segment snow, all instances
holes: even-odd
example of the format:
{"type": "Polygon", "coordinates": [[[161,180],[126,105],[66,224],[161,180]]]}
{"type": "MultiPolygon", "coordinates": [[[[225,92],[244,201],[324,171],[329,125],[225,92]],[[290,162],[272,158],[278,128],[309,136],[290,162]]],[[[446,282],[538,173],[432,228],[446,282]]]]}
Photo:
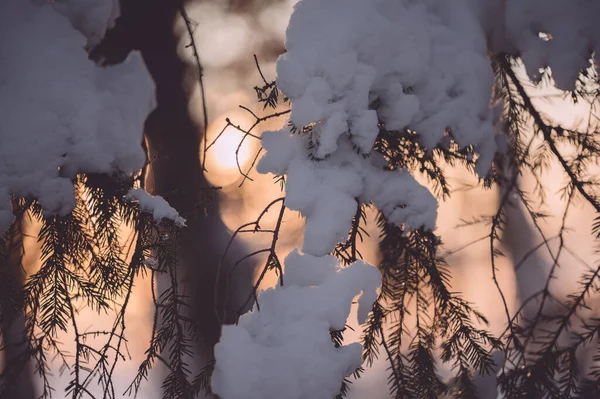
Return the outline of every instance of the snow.
{"type": "Polygon", "coordinates": [[[600,27],[593,16],[600,14],[600,3],[592,0],[579,1],[565,0],[546,1],[542,0],[470,0],[472,8],[476,11],[489,39],[490,49],[493,53],[505,52],[519,55],[526,67],[530,79],[535,82],[539,81],[541,68],[550,67],[552,76],[557,88],[564,90],[574,89],[578,72],[591,66],[590,60],[593,54],[597,69],[600,59],[600,27]]]}
{"type": "Polygon", "coordinates": [[[566,0],[555,0],[550,3],[539,0],[513,0],[506,2],[505,23],[507,27],[507,37],[520,53],[530,77],[535,81],[539,68],[549,66],[552,70],[552,76],[558,88],[566,90],[573,89],[579,71],[590,66],[590,59],[591,51],[595,51],[596,63],[600,58],[600,27],[592,16],[600,14],[600,4],[596,1],[579,1],[575,7],[572,1],[566,0]],[[550,34],[552,39],[548,40],[540,33],[550,34]]]}
{"type": "Polygon", "coordinates": [[[84,1],[76,0],[56,0],[50,3],[54,9],[67,17],[72,26],[87,38],[87,43],[86,47],[89,48],[99,43],[104,36],[107,29],[113,26],[120,12],[119,0],[88,0],[84,1]]]}
{"type": "Polygon", "coordinates": [[[28,0],[4,0],[0,19],[0,160],[0,230],[6,229],[12,220],[10,195],[36,196],[47,213],[67,214],[74,207],[74,191],[71,179],[80,172],[132,173],[140,169],[146,160],[141,144],[144,121],[150,109],[153,93],[153,86],[139,55],[132,55],[121,65],[109,68],[99,68],[87,58],[85,47],[97,42],[113,19],[116,13],[114,0],[77,1],[73,0],[36,4],[28,0]]]}
{"type": "Polygon", "coordinates": [[[339,393],[342,379],[353,372],[361,363],[362,346],[357,343],[335,347],[330,337],[329,329],[343,329],[350,312],[351,303],[354,297],[360,294],[358,317],[360,323],[364,323],[374,300],[380,283],[379,270],[359,260],[346,268],[340,267],[336,258],[332,256],[317,257],[293,251],[285,260],[286,285],[264,291],[259,297],[260,311],[255,310],[241,317],[237,326],[224,326],[220,342],[215,347],[216,366],[212,379],[213,392],[226,399],[267,398],[284,397],[290,399],[330,399],[339,393]]]}
{"type": "Polygon", "coordinates": [[[401,170],[395,171],[381,171],[377,173],[369,173],[368,178],[364,178],[365,184],[363,198],[368,199],[386,216],[389,222],[404,227],[406,232],[423,227],[430,230],[434,229],[437,216],[437,201],[426,187],[419,185],[407,171],[401,170]]]}
{"type": "Polygon", "coordinates": [[[130,189],[125,199],[138,202],[141,209],[153,215],[154,223],[159,223],[164,219],[172,220],[177,227],[185,227],[186,220],[173,208],[169,204],[165,199],[160,196],[152,196],[143,189],[139,188],[137,189],[130,189]]]}
{"type": "Polygon", "coordinates": [[[489,106],[493,81],[493,75],[488,56],[484,31],[475,13],[466,1],[442,2],[434,1],[350,0],[304,0],[297,4],[287,31],[286,45],[287,51],[280,59],[277,67],[279,88],[292,100],[291,122],[298,126],[306,126],[312,122],[316,145],[315,157],[323,158],[336,151],[338,138],[348,131],[354,144],[364,153],[369,153],[379,130],[377,125],[380,120],[389,130],[411,129],[417,132],[423,145],[430,149],[442,141],[445,130],[450,129],[459,146],[475,145],[482,154],[478,171],[484,176],[489,169],[494,151],[494,123],[489,106]],[[369,108],[376,101],[380,105],[374,109],[369,108]]]}
{"type": "Polygon", "coordinates": [[[539,69],[549,65],[558,89],[573,89],[580,70],[589,67],[591,54],[595,51],[596,63],[600,58],[600,26],[587,16],[600,14],[600,2],[582,1],[574,8],[572,0],[559,0],[549,3],[543,0],[477,0],[445,2],[436,0],[409,1],[375,0],[305,0],[298,3],[290,20],[286,41],[287,53],[280,58],[277,68],[279,86],[293,102],[291,121],[298,126],[313,124],[316,147],[315,156],[323,158],[335,151],[337,139],[347,131],[363,153],[368,153],[378,132],[377,123],[381,122],[390,130],[410,129],[417,132],[421,143],[429,149],[443,143],[445,130],[449,130],[459,146],[473,145],[479,154],[476,170],[481,177],[489,171],[496,147],[494,137],[495,120],[489,106],[493,83],[493,74],[488,53],[506,52],[520,55],[533,81],[539,79],[539,69]],[[376,110],[369,108],[377,102],[376,110]]]}
{"type": "Polygon", "coordinates": [[[306,219],[302,251],[322,257],[331,252],[337,243],[345,241],[358,205],[357,200],[366,204],[372,203],[388,217],[391,222],[405,227],[405,231],[422,228],[434,230],[438,203],[428,189],[422,186],[406,171],[391,171],[383,169],[381,159],[375,155],[365,158],[353,150],[351,139],[345,136],[337,139],[338,150],[325,159],[317,161],[310,159],[308,147],[309,137],[305,135],[292,134],[285,128],[277,132],[265,132],[261,141],[266,152],[257,165],[257,170],[262,173],[286,174],[286,207],[299,211],[306,219]]]}

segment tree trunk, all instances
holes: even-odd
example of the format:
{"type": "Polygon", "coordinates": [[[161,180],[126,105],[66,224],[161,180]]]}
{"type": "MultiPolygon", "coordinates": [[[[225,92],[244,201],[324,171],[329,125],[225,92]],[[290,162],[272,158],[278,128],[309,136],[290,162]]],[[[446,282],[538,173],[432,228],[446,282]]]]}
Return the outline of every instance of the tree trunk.
{"type": "Polygon", "coordinates": [[[239,265],[236,269],[235,278],[226,294],[223,285],[228,279],[228,273],[234,261],[243,255],[241,245],[236,242],[230,250],[229,262],[221,266],[219,298],[216,299],[217,272],[221,257],[230,238],[230,234],[220,218],[216,199],[216,194],[204,177],[199,157],[201,137],[204,132],[204,126],[198,126],[191,120],[187,110],[189,97],[194,86],[198,84],[197,70],[185,64],[177,54],[178,37],[174,34],[174,22],[179,14],[180,2],[172,0],[121,0],[121,15],[112,29],[108,31],[103,41],[90,53],[90,57],[107,65],[122,62],[130,51],[136,49],[140,51],[156,86],[156,107],[147,119],[145,125],[145,141],[149,162],[146,172],[145,188],[150,194],[163,196],[187,221],[187,227],[181,231],[179,251],[179,278],[186,284],[185,293],[191,296],[193,313],[200,323],[200,339],[197,356],[201,367],[213,359],[213,347],[219,338],[221,325],[217,315],[227,296],[227,317],[224,322],[231,323],[235,321],[238,309],[251,292],[253,270],[246,265],[239,265]]]}
{"type": "MultiPolygon", "coordinates": [[[[8,257],[5,265],[6,269],[1,272],[0,277],[4,280],[1,286],[9,292],[19,292],[24,283],[26,276],[22,267],[23,249],[23,232],[24,226],[23,215],[19,215],[11,227],[10,236],[10,241],[6,243],[8,257]]],[[[3,353],[3,360],[5,369],[9,364],[15,366],[16,359],[28,352],[27,339],[25,335],[25,326],[23,317],[17,313],[13,314],[7,309],[3,309],[1,324],[1,331],[4,348],[3,353]]],[[[4,393],[3,397],[19,399],[32,399],[36,398],[32,373],[27,367],[4,393]]]]}

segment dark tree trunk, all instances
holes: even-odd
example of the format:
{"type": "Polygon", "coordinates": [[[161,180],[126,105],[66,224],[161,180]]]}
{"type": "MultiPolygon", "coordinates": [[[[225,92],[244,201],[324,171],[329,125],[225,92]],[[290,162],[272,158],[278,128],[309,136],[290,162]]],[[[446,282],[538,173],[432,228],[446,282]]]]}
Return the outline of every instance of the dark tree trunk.
{"type": "MultiPolygon", "coordinates": [[[[193,313],[200,323],[200,339],[198,351],[201,366],[213,359],[213,345],[219,340],[220,326],[216,308],[223,305],[225,291],[222,286],[218,291],[221,296],[216,302],[215,295],[218,265],[230,235],[219,216],[217,202],[205,200],[217,195],[204,178],[199,157],[200,143],[204,128],[193,123],[187,111],[189,95],[193,86],[198,84],[196,69],[184,64],[177,55],[177,38],[174,33],[173,24],[179,13],[179,2],[172,0],[121,0],[122,14],[115,27],[108,32],[103,42],[90,53],[90,57],[107,65],[121,62],[131,50],[139,49],[156,86],[156,107],[147,119],[145,126],[145,144],[150,162],[146,172],[146,190],[152,194],[162,196],[187,219],[187,227],[182,230],[179,249],[180,277],[188,286],[185,290],[192,298],[193,313]]],[[[235,280],[228,291],[228,316],[223,322],[234,323],[237,310],[250,291],[252,285],[252,271],[250,267],[240,265],[236,271],[235,280]]],[[[242,248],[238,243],[231,252],[230,261],[241,256],[242,248]]],[[[231,266],[231,262],[222,266],[221,284],[227,281],[227,272],[231,266]]]]}
{"type": "MultiPolygon", "coordinates": [[[[8,291],[18,293],[25,281],[26,274],[22,266],[23,251],[24,215],[19,215],[11,227],[10,238],[6,249],[8,256],[5,268],[0,274],[2,289],[7,291],[1,294],[6,296],[8,291]]],[[[13,313],[10,309],[4,308],[2,312],[1,325],[3,345],[3,357],[4,367],[11,366],[19,367],[19,358],[28,353],[28,348],[23,317],[17,313],[13,313]]],[[[7,391],[3,392],[2,397],[20,399],[32,399],[36,398],[32,375],[27,368],[19,375],[18,380],[12,381],[7,391]]]]}

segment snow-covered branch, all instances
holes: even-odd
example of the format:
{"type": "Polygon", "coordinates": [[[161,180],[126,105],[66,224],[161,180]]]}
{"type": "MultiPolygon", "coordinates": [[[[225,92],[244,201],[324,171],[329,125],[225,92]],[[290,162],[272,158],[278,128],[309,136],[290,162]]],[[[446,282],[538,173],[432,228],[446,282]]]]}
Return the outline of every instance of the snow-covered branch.
{"type": "Polygon", "coordinates": [[[145,155],[141,145],[144,121],[150,109],[152,98],[152,83],[138,54],[131,55],[123,64],[108,68],[99,67],[89,60],[85,48],[99,40],[114,17],[112,1],[81,2],[77,1],[59,1],[52,3],[35,4],[31,1],[9,0],[3,3],[0,15],[0,46],[3,56],[0,68],[0,150],[0,230],[4,231],[12,219],[10,195],[36,197],[48,213],[68,214],[75,205],[72,179],[78,173],[94,172],[105,173],[119,172],[129,174],[137,171],[144,165],[145,155]]]}

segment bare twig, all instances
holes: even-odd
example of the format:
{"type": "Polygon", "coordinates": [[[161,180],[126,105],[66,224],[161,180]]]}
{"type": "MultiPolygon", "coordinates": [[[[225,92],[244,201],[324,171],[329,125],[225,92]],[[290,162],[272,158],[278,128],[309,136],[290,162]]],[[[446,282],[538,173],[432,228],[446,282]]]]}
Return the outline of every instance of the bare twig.
{"type": "MultiPolygon", "coordinates": [[[[201,95],[204,130],[206,133],[208,125],[207,105],[203,77],[204,70],[201,63],[194,36],[194,30],[192,22],[185,8],[183,0],[179,0],[179,12],[184,21],[190,41],[190,42],[186,47],[192,48],[193,56],[195,60],[197,69],[199,86],[201,95]]],[[[206,163],[207,141],[205,137],[203,148],[202,165],[202,170],[206,171],[206,163]]]]}

